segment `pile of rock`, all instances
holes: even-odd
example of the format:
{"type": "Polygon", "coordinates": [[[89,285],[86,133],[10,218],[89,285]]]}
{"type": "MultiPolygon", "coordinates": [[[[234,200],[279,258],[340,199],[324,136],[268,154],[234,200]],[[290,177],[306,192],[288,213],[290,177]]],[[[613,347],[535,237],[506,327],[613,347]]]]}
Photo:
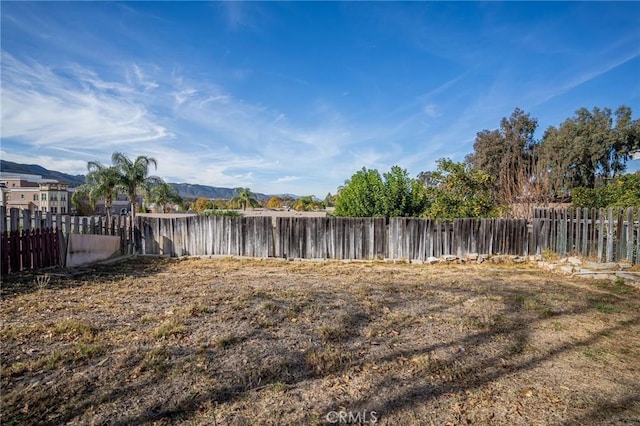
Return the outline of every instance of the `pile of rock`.
{"type": "Polygon", "coordinates": [[[503,255],[494,255],[468,254],[463,256],[446,255],[438,258],[434,257],[428,257],[424,263],[432,264],[439,263],[465,263],[469,262],[482,263],[488,262],[495,263],[531,263],[541,268],[560,273],[576,276],[598,279],[607,279],[613,281],[621,279],[627,283],[636,287],[640,288],[640,272],[632,271],[632,265],[627,261],[601,263],[588,260],[573,256],[560,258],[553,260],[545,260],[543,256],[539,255],[525,256],[503,255]]]}
{"type": "Polygon", "coordinates": [[[551,261],[546,261],[541,259],[537,261],[537,265],[546,269],[573,275],[598,279],[608,279],[613,281],[622,279],[631,284],[636,286],[640,286],[640,272],[630,271],[632,265],[628,262],[624,261],[618,262],[609,262],[599,263],[573,256],[571,257],[566,257],[551,261]]]}

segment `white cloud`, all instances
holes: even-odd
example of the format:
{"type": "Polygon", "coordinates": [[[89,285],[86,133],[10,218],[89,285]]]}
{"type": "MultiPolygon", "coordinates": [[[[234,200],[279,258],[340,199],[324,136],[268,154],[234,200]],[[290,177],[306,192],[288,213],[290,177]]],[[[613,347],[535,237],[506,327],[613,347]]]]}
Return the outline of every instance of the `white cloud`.
{"type": "Polygon", "coordinates": [[[159,87],[159,84],[157,82],[147,79],[144,72],[142,70],[137,64],[133,64],[132,68],[136,79],[136,83],[137,83],[143,87],[145,91],[151,90],[159,87]]]}
{"type": "Polygon", "coordinates": [[[434,118],[439,116],[440,115],[436,107],[436,105],[432,104],[428,104],[430,105],[426,105],[423,109],[424,114],[431,118],[434,118]]]}
{"type": "Polygon", "coordinates": [[[0,150],[0,155],[3,160],[25,164],[35,164],[40,165],[51,170],[62,171],[69,174],[86,174],[87,170],[87,161],[68,159],[46,155],[24,155],[16,153],[8,152],[4,150],[0,150]]]}
{"type": "Polygon", "coordinates": [[[136,102],[135,96],[123,97],[123,93],[133,93],[132,89],[121,84],[101,80],[92,71],[76,66],[69,70],[74,73],[72,78],[66,78],[49,68],[36,63],[27,64],[18,60],[8,53],[2,52],[2,138],[13,138],[40,146],[50,146],[70,144],[85,144],[97,148],[105,148],[125,144],[149,142],[171,137],[170,132],[154,118],[142,103],[136,102]]]}
{"type": "Polygon", "coordinates": [[[291,182],[302,179],[298,176],[284,176],[279,178],[274,181],[275,184],[279,184],[291,182]]]}

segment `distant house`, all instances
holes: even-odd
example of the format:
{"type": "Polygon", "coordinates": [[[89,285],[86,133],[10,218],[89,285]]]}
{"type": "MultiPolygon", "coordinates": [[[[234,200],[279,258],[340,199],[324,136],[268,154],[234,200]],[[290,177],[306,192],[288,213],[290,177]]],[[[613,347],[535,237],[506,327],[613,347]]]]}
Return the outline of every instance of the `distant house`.
{"type": "Polygon", "coordinates": [[[19,208],[33,211],[37,211],[66,214],[69,213],[69,204],[70,196],[67,183],[61,182],[51,179],[43,179],[40,175],[35,175],[12,173],[0,173],[0,184],[1,196],[0,205],[10,208],[19,208]]]}

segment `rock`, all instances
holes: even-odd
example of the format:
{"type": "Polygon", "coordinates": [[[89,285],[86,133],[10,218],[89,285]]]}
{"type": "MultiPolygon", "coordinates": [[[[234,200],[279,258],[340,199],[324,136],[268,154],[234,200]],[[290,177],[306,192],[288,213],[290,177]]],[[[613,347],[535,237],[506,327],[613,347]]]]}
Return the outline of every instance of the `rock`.
{"type": "Polygon", "coordinates": [[[573,273],[574,271],[574,266],[572,265],[561,265],[559,268],[560,271],[566,273],[573,273]]]}
{"type": "Polygon", "coordinates": [[[466,255],[466,259],[469,261],[477,261],[479,257],[478,253],[470,253],[466,255]]]}
{"type": "Polygon", "coordinates": [[[451,255],[444,255],[443,257],[442,255],[442,260],[446,262],[451,262],[457,260],[457,256],[451,255]]]}
{"type": "Polygon", "coordinates": [[[429,264],[433,264],[438,262],[439,260],[438,258],[431,256],[429,256],[426,261],[429,264]]]}
{"type": "Polygon", "coordinates": [[[494,263],[502,263],[508,260],[509,258],[508,256],[502,255],[496,255],[491,257],[491,261],[494,263]]]}
{"type": "Polygon", "coordinates": [[[618,278],[622,278],[626,280],[636,281],[640,281],[640,273],[638,272],[617,271],[614,275],[618,278]]]}
{"type": "Polygon", "coordinates": [[[624,271],[629,269],[633,266],[628,262],[626,261],[622,261],[617,263],[619,270],[624,271]]]}
{"type": "Polygon", "coordinates": [[[595,279],[611,279],[612,275],[614,274],[609,274],[602,271],[593,270],[581,268],[579,271],[575,272],[576,277],[577,276],[584,277],[595,279]]]}
{"type": "Polygon", "coordinates": [[[582,259],[579,259],[581,258],[574,256],[572,256],[567,258],[567,262],[572,265],[577,266],[583,265],[582,264],[582,259]]]}
{"type": "Polygon", "coordinates": [[[582,265],[584,267],[588,269],[597,270],[609,270],[614,271],[619,269],[619,267],[618,263],[612,262],[605,262],[601,263],[589,261],[584,261],[582,265]]]}

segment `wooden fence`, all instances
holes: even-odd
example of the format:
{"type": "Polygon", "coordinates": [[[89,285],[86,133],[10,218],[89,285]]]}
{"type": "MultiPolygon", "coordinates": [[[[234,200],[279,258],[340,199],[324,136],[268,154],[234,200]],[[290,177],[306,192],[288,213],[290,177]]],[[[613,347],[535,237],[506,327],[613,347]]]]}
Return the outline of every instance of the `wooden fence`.
{"type": "Polygon", "coordinates": [[[0,254],[0,271],[3,276],[9,273],[52,266],[64,265],[66,257],[66,242],[69,234],[117,235],[121,237],[121,252],[133,251],[134,231],[129,216],[113,216],[110,221],[103,217],[83,217],[63,215],[54,215],[50,212],[44,214],[39,211],[21,210],[14,208],[7,210],[4,206],[0,206],[0,246],[2,250],[0,254]]]}
{"type": "Polygon", "coordinates": [[[592,258],[599,261],[627,260],[632,263],[639,263],[640,243],[640,210],[634,209],[545,209],[535,210],[534,219],[457,219],[450,221],[410,218],[328,218],[206,217],[199,216],[169,219],[138,217],[136,225],[139,231],[138,246],[141,254],[176,256],[189,255],[235,255],[260,257],[322,259],[380,259],[385,258],[424,261],[431,257],[440,257],[446,255],[463,256],[473,253],[491,255],[503,254],[524,256],[550,250],[562,255],[573,254],[592,258]]]}
{"type": "Polygon", "coordinates": [[[139,254],[176,256],[189,255],[231,255],[267,258],[342,259],[390,259],[424,261],[431,257],[450,255],[462,257],[472,253],[488,255],[504,254],[525,256],[550,250],[562,255],[573,254],[606,262],[626,260],[634,264],[640,263],[640,209],[535,209],[533,219],[458,219],[450,221],[410,218],[383,218],[223,217],[196,216],[173,218],[138,217],[133,228],[128,217],[115,216],[109,221],[101,217],[75,217],[11,210],[8,217],[4,208],[0,207],[0,231],[2,238],[2,274],[54,265],[63,265],[66,251],[65,238],[70,233],[120,235],[122,254],[135,249],[139,254]]]}

